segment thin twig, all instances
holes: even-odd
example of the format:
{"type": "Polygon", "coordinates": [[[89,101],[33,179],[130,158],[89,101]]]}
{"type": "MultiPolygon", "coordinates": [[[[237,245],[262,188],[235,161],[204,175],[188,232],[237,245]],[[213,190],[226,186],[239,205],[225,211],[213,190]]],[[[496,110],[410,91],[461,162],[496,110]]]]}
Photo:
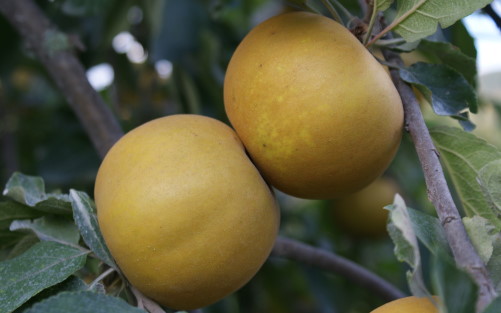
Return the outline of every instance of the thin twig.
{"type": "Polygon", "coordinates": [[[115,269],[113,268],[109,268],[100,275],[89,285],[87,289],[90,290],[94,289],[95,286],[101,281],[109,275],[115,271],[115,269]]]}
{"type": "Polygon", "coordinates": [[[329,1],[330,0],[321,0],[321,1],[323,4],[328,10],[332,16],[338,23],[343,24],[343,20],[342,19],[335,8],[334,7],[329,1]]]}
{"type": "Polygon", "coordinates": [[[368,6],[372,11],[371,15],[370,16],[369,24],[367,29],[367,33],[365,35],[363,40],[363,44],[366,45],[368,42],[372,34],[373,30],[377,17],[377,7],[373,5],[374,6],[368,6]]]}
{"type": "Polygon", "coordinates": [[[496,12],[493,8],[491,4],[488,4],[487,6],[482,9],[482,11],[486,13],[491,18],[498,28],[500,31],[501,29],[501,18],[496,12]]]}
{"type": "Polygon", "coordinates": [[[354,17],[354,15],[348,10],[337,0],[327,0],[332,4],[330,5],[335,5],[344,15],[347,19],[349,21],[351,21],[354,17]]]}
{"type": "Polygon", "coordinates": [[[272,252],[272,256],[282,257],[300,262],[317,267],[324,270],[338,274],[347,278],[351,281],[369,290],[378,295],[384,300],[389,301],[407,296],[403,292],[385,280],[361,266],[349,260],[330,252],[317,248],[308,245],[285,237],[278,237],[272,252]]]}
{"type": "Polygon", "coordinates": [[[86,78],[85,70],[71,50],[71,42],[66,35],[59,32],[32,0],[0,0],[0,11],[4,16],[18,31],[27,45],[35,54],[57,85],[74,111],[89,135],[100,156],[103,157],[111,146],[123,133],[118,122],[113,116],[111,111],[100,96],[92,87],[86,78]],[[51,40],[56,41],[62,46],[57,47],[51,40]]]}
{"type": "Polygon", "coordinates": [[[366,47],[368,47],[375,43],[377,40],[381,38],[396,27],[411,15],[415,13],[421,6],[425,4],[427,0],[421,0],[418,2],[410,9],[402,15],[395,19],[391,24],[386,27],[366,44],[366,47]]]}
{"type": "MultiPolygon", "coordinates": [[[[400,79],[398,69],[390,69],[393,81],[402,99],[405,115],[405,127],[413,140],[424,174],[428,193],[428,197],[436,209],[437,213],[458,266],[468,272],[479,287],[479,297],[477,303],[477,312],[481,312],[497,295],[485,265],[474,248],[462,222],[461,217],[451,195],[440,162],[437,150],[434,145],[422,115],[419,104],[410,86],[400,79]]],[[[404,66],[403,62],[399,55],[393,52],[384,50],[386,60],[399,66],[404,66]]]]}

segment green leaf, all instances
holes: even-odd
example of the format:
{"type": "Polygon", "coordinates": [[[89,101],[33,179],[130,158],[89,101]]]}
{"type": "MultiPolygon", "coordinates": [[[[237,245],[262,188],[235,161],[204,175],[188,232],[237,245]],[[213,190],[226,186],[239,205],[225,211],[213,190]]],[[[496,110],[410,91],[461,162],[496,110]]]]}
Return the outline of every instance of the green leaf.
{"type": "Polygon", "coordinates": [[[438,254],[447,259],[452,256],[445,234],[440,222],[437,218],[416,210],[407,207],[408,214],[413,227],[413,229],[418,239],[434,254],[438,255],[438,254]]]}
{"type": "Polygon", "coordinates": [[[484,313],[499,313],[499,309],[501,306],[501,297],[497,297],[484,311],[481,312],[484,313]]]}
{"type": "MultiPolygon", "coordinates": [[[[31,234],[25,234],[18,239],[10,250],[5,259],[11,259],[16,257],[22,254],[31,248],[31,247],[40,242],[38,238],[34,235],[30,233],[31,234]]],[[[11,234],[15,234],[15,232],[10,232],[11,234]]]]}
{"type": "Polygon", "coordinates": [[[466,80],[466,79],[457,72],[446,65],[438,64],[432,64],[421,62],[417,62],[409,67],[400,69],[400,76],[403,80],[416,86],[426,99],[432,106],[435,113],[439,115],[450,116],[461,120],[468,121],[462,112],[469,108],[471,112],[477,112],[477,100],[475,92],[471,85],[466,80]]]}
{"type": "Polygon", "coordinates": [[[82,280],[76,276],[72,275],[62,282],[57,284],[42,291],[33,297],[16,310],[16,312],[23,312],[35,304],[35,303],[40,302],[61,292],[68,291],[86,291],[88,288],[87,284],[82,280]]]}
{"type": "Polygon", "coordinates": [[[45,194],[45,185],[43,179],[39,177],[25,175],[18,172],[15,172],[8,181],[2,195],[9,197],[17,202],[47,213],[60,214],[71,214],[71,206],[67,195],[55,194],[45,194]]]}
{"type": "Polygon", "coordinates": [[[44,216],[33,221],[29,220],[14,220],[10,226],[10,231],[23,230],[31,230],[37,235],[40,240],[58,242],[64,244],[76,246],[78,243],[80,236],[78,229],[72,219],[60,216],[44,216]]]}
{"type": "Polygon", "coordinates": [[[478,177],[478,181],[480,185],[482,191],[485,197],[490,205],[493,209],[497,210],[498,215],[501,214],[501,158],[488,163],[479,170],[478,177]]]}
{"type": "Polygon", "coordinates": [[[107,313],[111,312],[130,313],[143,313],[147,312],[128,304],[123,300],[119,298],[105,295],[88,291],[83,291],[79,292],[63,292],[34,305],[34,306],[24,313],[65,313],[69,312],[76,313],[107,313]]]}
{"type": "Polygon", "coordinates": [[[16,242],[20,240],[24,235],[24,234],[15,233],[8,230],[0,230],[0,249],[1,249],[9,248],[16,244],[16,242]]]}
{"type": "Polygon", "coordinates": [[[433,63],[438,63],[445,64],[459,73],[467,80],[470,85],[474,86],[477,72],[476,69],[476,59],[465,54],[457,47],[448,42],[434,41],[426,39],[421,40],[418,48],[420,52],[424,53],[429,60],[433,63]]]}
{"type": "Polygon", "coordinates": [[[10,312],[21,305],[39,292],[64,280],[84,266],[87,253],[89,252],[53,242],[40,242],[21,255],[11,260],[0,262],[0,297],[0,312],[10,312]]]}
{"type": "Polygon", "coordinates": [[[29,206],[33,206],[40,201],[45,199],[45,187],[43,179],[39,177],[25,175],[18,172],[15,172],[9,179],[3,192],[3,195],[9,197],[18,202],[29,206]]]}
{"type": "Polygon", "coordinates": [[[486,263],[489,261],[492,255],[494,247],[493,248],[494,242],[499,235],[494,226],[490,224],[488,220],[480,216],[475,216],[471,217],[467,217],[463,218],[463,222],[470,238],[475,248],[482,260],[486,263]]]}
{"type": "Polygon", "coordinates": [[[447,28],[462,18],[471,14],[477,10],[483,8],[493,0],[473,0],[469,1],[451,0],[397,0],[397,13],[392,25],[397,25],[393,30],[403,37],[406,41],[410,42],[415,41],[435,33],[439,23],[442,28],[447,28]]]}
{"type": "Polygon", "coordinates": [[[460,49],[463,53],[472,58],[476,59],[477,55],[474,39],[469,33],[464,24],[463,21],[459,21],[451,26],[448,30],[449,32],[451,42],[460,49]]]}
{"type": "Polygon", "coordinates": [[[411,52],[415,50],[416,50],[419,45],[420,41],[417,41],[413,42],[406,42],[399,44],[395,46],[389,46],[388,48],[396,52],[400,53],[404,53],[411,52]]]}
{"type": "Polygon", "coordinates": [[[388,231],[395,245],[395,255],[399,261],[407,263],[411,268],[411,270],[407,271],[407,278],[410,289],[413,295],[422,297],[425,296],[430,296],[422,276],[422,263],[417,239],[409,213],[404,200],[397,194],[395,198],[394,204],[386,207],[390,210],[390,217],[388,225],[388,231]]]}
{"type": "Polygon", "coordinates": [[[29,207],[13,201],[5,201],[0,203],[0,229],[8,229],[10,225],[13,220],[22,219],[31,219],[36,218],[41,216],[40,212],[29,207]]]}
{"type": "Polygon", "coordinates": [[[384,11],[390,7],[394,1],[395,0],[374,0],[374,8],[378,11],[384,11]]]}
{"type": "Polygon", "coordinates": [[[439,297],[444,303],[441,304],[446,306],[439,312],[448,313],[470,313],[475,312],[475,307],[477,296],[477,287],[468,274],[459,269],[453,264],[444,260],[437,256],[434,256],[431,268],[431,274],[434,290],[439,297]]]}
{"type": "Polygon", "coordinates": [[[465,212],[468,217],[472,217],[478,215],[488,220],[491,224],[495,226],[497,231],[501,231],[501,221],[498,210],[493,208],[489,200],[484,197],[481,187],[477,181],[481,169],[490,162],[501,159],[501,152],[495,147],[471,134],[456,128],[442,126],[430,129],[430,133],[439,152],[443,163],[447,169],[463,206],[465,212]]]}
{"type": "Polygon", "coordinates": [[[501,236],[498,234],[493,242],[493,248],[492,255],[489,260],[487,264],[487,268],[495,287],[496,291],[501,294],[501,236]]]}
{"type": "Polygon", "coordinates": [[[58,194],[47,194],[47,198],[37,203],[34,208],[43,212],[55,214],[71,214],[71,205],[68,196],[64,194],[60,195],[58,194]]]}
{"type": "Polygon", "coordinates": [[[100,231],[96,215],[95,205],[88,195],[84,192],[77,191],[72,189],[70,192],[70,197],[73,209],[73,214],[75,222],[79,229],[83,239],[87,245],[95,254],[99,258],[104,262],[113,268],[118,271],[118,268],[113,259],[107,247],[100,231]]]}

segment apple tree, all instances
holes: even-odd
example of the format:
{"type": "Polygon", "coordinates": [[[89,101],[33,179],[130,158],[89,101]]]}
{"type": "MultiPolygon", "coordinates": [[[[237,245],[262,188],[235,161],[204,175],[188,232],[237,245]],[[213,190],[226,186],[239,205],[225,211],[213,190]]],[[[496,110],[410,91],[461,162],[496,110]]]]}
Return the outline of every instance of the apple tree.
{"type": "Polygon", "coordinates": [[[403,137],[398,153],[384,175],[392,187],[330,200],[300,199],[275,190],[281,213],[281,226],[270,256],[254,277],[244,287],[213,304],[189,312],[369,312],[393,300],[410,296],[430,299],[441,313],[501,313],[501,99],[499,95],[499,74],[477,75],[475,42],[464,25],[464,18],[474,13],[490,19],[501,29],[501,22],[493,1],[407,0],[288,0],[172,0],[168,1],[68,0],[0,0],[0,142],[0,176],[4,191],[0,200],[0,312],[176,312],[151,299],[129,283],[104,242],[97,218],[93,189],[98,166],[111,147],[128,131],[157,117],[185,113],[209,116],[229,124],[223,102],[223,85],[226,69],[236,47],[251,29],[269,17],[291,11],[305,11],[329,17],[346,27],[388,72],[402,100],[404,115],[403,137]]]}

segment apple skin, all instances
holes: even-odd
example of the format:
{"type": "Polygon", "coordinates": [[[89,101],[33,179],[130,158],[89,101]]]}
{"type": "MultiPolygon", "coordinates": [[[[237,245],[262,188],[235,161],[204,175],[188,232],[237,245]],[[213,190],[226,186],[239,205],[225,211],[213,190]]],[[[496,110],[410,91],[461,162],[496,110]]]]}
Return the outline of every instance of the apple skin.
{"type": "Polygon", "coordinates": [[[171,115],[148,122],[134,129],[121,138],[109,151],[99,169],[95,186],[95,198],[100,229],[111,253],[129,282],[148,297],[167,307],[178,310],[191,310],[209,305],[237,290],[249,281],[264,263],[272,249],[279,227],[279,208],[272,192],[248,157],[240,140],[230,127],[212,118],[195,115],[171,115]]]}
{"type": "MultiPolygon", "coordinates": [[[[371,313],[437,313],[440,311],[438,309],[429,298],[425,297],[420,298],[413,296],[408,296],[410,297],[401,298],[390,302],[370,312],[371,313]]],[[[435,302],[439,303],[439,298],[435,296],[433,298],[435,302]]]]}
{"type": "Polygon", "coordinates": [[[379,238],[388,234],[386,228],[389,212],[384,207],[393,203],[395,194],[400,192],[397,185],[392,179],[385,177],[380,177],[373,182],[368,186],[357,192],[350,194],[345,197],[332,201],[330,208],[334,222],[344,233],[354,237],[365,238],[379,238]]]}
{"type": "Polygon", "coordinates": [[[387,73],[372,55],[348,30],[329,18],[306,12],[293,12],[274,17],[258,25],[243,39],[230,60],[224,83],[224,98],[226,113],[253,160],[267,181],[281,191],[300,198],[327,199],[336,198],[360,190],[381,175],[391,162],[401,142],[403,119],[403,111],[400,97],[387,73]]]}

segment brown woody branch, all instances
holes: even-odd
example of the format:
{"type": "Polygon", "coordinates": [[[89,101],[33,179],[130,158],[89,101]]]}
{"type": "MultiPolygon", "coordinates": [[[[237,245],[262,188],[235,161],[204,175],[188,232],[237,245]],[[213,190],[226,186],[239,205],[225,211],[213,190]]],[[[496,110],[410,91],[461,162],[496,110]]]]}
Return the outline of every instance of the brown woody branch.
{"type": "MultiPolygon", "coordinates": [[[[25,41],[35,52],[37,56],[55,81],[78,116],[102,158],[111,147],[123,134],[118,122],[99,95],[90,85],[87,80],[84,69],[74,54],[67,50],[52,52],[44,44],[46,34],[56,29],[44,15],[42,11],[30,0],[0,0],[0,11],[19,32],[25,41]]],[[[307,263],[344,276],[365,287],[387,300],[391,300],[405,296],[400,290],[364,268],[348,260],[323,250],[290,239],[279,237],[276,242],[273,251],[274,255],[288,258],[307,263]]]]}
{"type": "Polygon", "coordinates": [[[271,255],[281,257],[317,267],[323,270],[338,274],[363,287],[373,292],[385,300],[389,301],[404,297],[407,295],[388,282],[380,277],[361,266],[349,260],[330,252],[284,237],[278,237],[271,255]]]}
{"type": "Polygon", "coordinates": [[[87,80],[84,68],[71,50],[70,40],[56,28],[36,5],[30,0],[0,0],[0,11],[3,15],[15,28],[20,34],[27,45],[34,53],[58,86],[89,135],[100,156],[104,157],[107,151],[123,134],[118,122],[113,116],[111,111],[87,80]],[[62,46],[57,47],[55,41],[62,46]]]}
{"type": "MultiPolygon", "coordinates": [[[[479,287],[479,298],[477,302],[477,312],[481,312],[497,295],[485,265],[474,248],[466,231],[460,215],[447,184],[440,161],[440,156],[434,145],[422,115],[419,104],[411,87],[401,80],[398,69],[393,68],[391,72],[392,79],[402,99],[405,115],[405,128],[409,133],[412,139],[424,173],[428,193],[428,197],[436,209],[440,221],[444,229],[457,265],[467,271],[479,287]]],[[[390,51],[384,51],[385,57],[389,62],[403,67],[404,65],[399,55],[390,51]]]]}
{"type": "Polygon", "coordinates": [[[492,20],[495,23],[499,30],[501,30],[501,18],[493,8],[491,4],[488,4],[487,6],[482,9],[482,11],[486,13],[492,20]]]}

